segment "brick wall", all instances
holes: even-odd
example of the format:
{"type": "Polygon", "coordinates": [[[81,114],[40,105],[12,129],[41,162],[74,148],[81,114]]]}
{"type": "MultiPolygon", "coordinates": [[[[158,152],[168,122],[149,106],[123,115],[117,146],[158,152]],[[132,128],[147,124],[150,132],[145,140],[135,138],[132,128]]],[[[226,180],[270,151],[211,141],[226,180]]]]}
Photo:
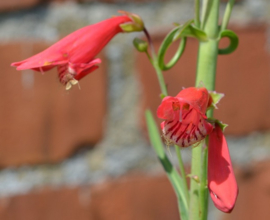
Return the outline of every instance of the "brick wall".
{"type": "MultiPolygon", "coordinates": [[[[0,218],[4,220],[42,219],[47,220],[59,219],[97,220],[115,219],[124,220],[141,219],[149,220],[178,219],[176,199],[169,183],[148,143],[143,115],[145,108],[155,110],[159,103],[159,89],[155,74],[145,55],[135,51],[131,43],[136,34],[123,34],[116,37],[99,56],[103,61],[99,69],[80,81],[80,85],[67,92],[58,81],[55,69],[44,74],[30,71],[17,71],[9,64],[28,57],[41,51],[65,35],[87,24],[97,22],[117,13],[118,9],[132,11],[142,16],[154,40],[155,47],[159,46],[172,22],[183,22],[191,18],[193,11],[193,2],[185,0],[178,2],[172,1],[120,1],[106,0],[102,1],[28,0],[1,1],[0,2],[0,65],[1,69],[0,106],[0,218]]],[[[232,28],[238,35],[240,39],[239,49],[230,56],[220,56],[218,62],[216,91],[226,93],[216,112],[216,117],[229,124],[226,132],[234,164],[237,168],[240,195],[234,214],[223,217],[227,219],[256,219],[254,208],[247,209],[252,213],[244,215],[246,208],[256,206],[261,215],[261,219],[268,219],[270,214],[266,205],[270,198],[267,190],[270,185],[264,178],[269,170],[270,140],[270,118],[267,114],[270,110],[270,83],[269,27],[268,22],[270,7],[266,0],[254,1],[243,0],[236,4],[232,17],[232,28]]],[[[192,39],[187,42],[186,51],[178,64],[164,75],[170,94],[175,95],[184,87],[192,86],[195,79],[196,58],[198,43],[192,39]]],[[[187,167],[191,156],[190,149],[185,149],[182,154],[187,167]]],[[[212,208],[209,219],[224,218],[212,208]]],[[[169,49],[167,59],[173,55],[175,48],[175,44],[169,49]]],[[[225,3],[220,6],[224,11],[225,3]]],[[[227,42],[222,42],[220,46],[224,46],[227,42]]],[[[176,161],[174,154],[171,160],[176,161]]]]}

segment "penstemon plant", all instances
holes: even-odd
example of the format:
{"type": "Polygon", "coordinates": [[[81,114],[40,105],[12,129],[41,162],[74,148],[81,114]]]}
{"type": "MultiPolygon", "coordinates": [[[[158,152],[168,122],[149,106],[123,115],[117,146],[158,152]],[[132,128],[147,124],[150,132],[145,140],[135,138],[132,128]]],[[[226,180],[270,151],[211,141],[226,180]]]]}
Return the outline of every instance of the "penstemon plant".
{"type": "MultiPolygon", "coordinates": [[[[238,188],[234,174],[227,144],[223,132],[226,125],[220,121],[213,118],[213,110],[223,95],[215,92],[215,81],[217,58],[219,54],[228,54],[234,51],[238,45],[238,36],[232,31],[226,29],[231,13],[234,4],[234,0],[230,0],[227,4],[221,26],[219,26],[219,0],[204,0],[202,3],[202,10],[200,10],[201,1],[195,0],[195,16],[194,20],[189,21],[182,25],[178,25],[165,38],[159,49],[158,56],[154,55],[152,50],[152,63],[156,70],[162,93],[162,101],[157,110],[157,116],[164,120],[161,124],[163,136],[167,143],[174,143],[179,163],[180,176],[172,166],[163,149],[163,145],[151,112],[147,111],[146,116],[149,134],[152,143],[177,195],[181,220],[206,220],[208,207],[208,190],[216,208],[227,213],[231,212],[234,207],[238,193],[238,188]],[[195,87],[183,89],[175,98],[167,95],[166,87],[162,76],[161,71],[171,69],[180,58],[184,51],[187,37],[195,37],[199,42],[199,48],[197,62],[197,71],[195,87]],[[191,174],[186,175],[183,164],[181,155],[180,148],[192,146],[191,174]],[[164,63],[164,58],[166,51],[173,41],[181,38],[181,42],[175,54],[167,64],[164,63]],[[217,48],[221,37],[226,37],[230,39],[230,44],[227,48],[221,49],[217,48]],[[190,185],[188,188],[186,177],[190,177],[190,185]]],[[[151,44],[150,39],[147,43],[151,44]]]]}
{"type": "Polygon", "coordinates": [[[39,54],[22,61],[12,63],[18,70],[31,69],[43,73],[57,66],[60,83],[65,84],[67,91],[81,79],[98,68],[101,60],[95,57],[117,33],[141,31],[145,33],[147,41],[135,38],[133,43],[137,50],[146,54],[155,69],[161,90],[161,103],[157,110],[157,117],[163,120],[161,124],[162,138],[151,111],[147,110],[145,114],[150,140],[153,147],[174,189],[177,197],[180,216],[182,220],[206,220],[208,207],[208,190],[215,206],[220,210],[228,213],[233,210],[238,193],[238,187],[236,182],[226,140],[222,132],[226,125],[213,117],[213,111],[220,100],[225,95],[215,92],[215,77],[218,54],[228,54],[234,51],[238,45],[238,38],[235,33],[227,28],[232,9],[234,4],[234,0],[229,0],[220,26],[219,23],[219,0],[195,0],[195,18],[183,24],[179,24],[166,36],[157,53],[155,51],[150,35],[139,16],[132,13],[121,11],[122,15],[111,18],[75,31],[39,54]],[[176,64],[184,52],[186,45],[186,41],[188,37],[196,38],[199,42],[199,48],[197,62],[197,72],[195,86],[184,89],[177,94],[174,98],[168,94],[162,71],[168,70],[176,64]],[[182,147],[192,147],[191,173],[186,174],[182,160],[181,151],[182,147]],[[164,148],[163,139],[167,145],[174,145],[179,163],[179,172],[173,166],[166,154],[164,148]],[[163,62],[166,52],[172,43],[180,39],[180,44],[175,54],[168,63],[163,62]],[[230,45],[226,48],[218,48],[219,40],[224,37],[230,38],[230,45]],[[190,186],[186,178],[190,178],[190,186]]]}

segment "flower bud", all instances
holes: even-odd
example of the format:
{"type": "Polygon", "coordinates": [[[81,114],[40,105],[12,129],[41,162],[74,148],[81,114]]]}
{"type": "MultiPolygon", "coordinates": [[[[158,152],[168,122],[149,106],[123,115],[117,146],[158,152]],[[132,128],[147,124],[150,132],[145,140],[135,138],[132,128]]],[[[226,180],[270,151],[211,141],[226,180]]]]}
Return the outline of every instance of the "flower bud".
{"type": "Polygon", "coordinates": [[[145,41],[141,39],[137,38],[136,37],[133,41],[133,44],[138,51],[141,52],[146,52],[148,48],[148,43],[145,41]]]}

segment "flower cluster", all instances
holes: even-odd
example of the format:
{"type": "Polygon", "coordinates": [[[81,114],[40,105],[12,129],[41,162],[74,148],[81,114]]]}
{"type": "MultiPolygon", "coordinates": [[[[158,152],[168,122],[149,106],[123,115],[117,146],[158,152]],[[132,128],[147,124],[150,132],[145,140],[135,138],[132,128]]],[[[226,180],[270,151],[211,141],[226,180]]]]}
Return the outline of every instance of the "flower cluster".
{"type": "Polygon", "coordinates": [[[216,120],[207,120],[206,112],[209,107],[215,105],[211,96],[206,88],[199,88],[191,87],[182,90],[176,97],[167,96],[163,100],[157,110],[157,116],[164,120],[161,124],[163,135],[167,142],[170,142],[181,147],[187,147],[204,139],[208,134],[209,136],[208,174],[208,186],[210,193],[210,195],[216,207],[223,212],[231,212],[234,207],[238,192],[238,188],[233,171],[228,147],[219,122],[216,120]]]}

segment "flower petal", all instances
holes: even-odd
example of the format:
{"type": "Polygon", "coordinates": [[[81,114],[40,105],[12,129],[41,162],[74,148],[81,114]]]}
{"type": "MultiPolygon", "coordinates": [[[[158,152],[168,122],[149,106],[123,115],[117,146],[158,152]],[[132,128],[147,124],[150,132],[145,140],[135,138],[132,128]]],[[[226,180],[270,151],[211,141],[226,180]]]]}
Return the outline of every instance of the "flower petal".
{"type": "Polygon", "coordinates": [[[188,103],[194,108],[198,109],[200,111],[204,114],[206,111],[208,103],[209,98],[209,94],[206,88],[202,87],[203,88],[190,87],[185,89],[184,89],[175,97],[177,97],[183,100],[188,103]]]}
{"type": "Polygon", "coordinates": [[[214,129],[209,138],[209,144],[208,167],[208,186],[210,193],[210,195],[213,201],[215,206],[220,210],[228,213],[232,211],[234,207],[238,193],[238,188],[234,173],[226,140],[220,127],[216,124],[214,129]]]}
{"type": "Polygon", "coordinates": [[[87,26],[76,31],[70,34],[53,45],[45,50],[29,58],[19,62],[15,62],[10,65],[12,66],[16,66],[18,70],[31,69],[41,71],[45,71],[50,69],[54,67],[54,66],[67,64],[68,62],[75,63],[87,63],[91,62],[94,58],[113,37],[118,33],[123,32],[119,25],[128,22],[133,21],[128,16],[124,15],[122,16],[117,16],[100,22],[92,25],[87,26]]]}
{"type": "Polygon", "coordinates": [[[175,103],[179,103],[178,99],[174,97],[168,96],[163,99],[161,104],[160,105],[157,110],[157,116],[162,119],[171,120],[173,120],[175,116],[175,113],[173,108],[173,104],[175,103]]]}

